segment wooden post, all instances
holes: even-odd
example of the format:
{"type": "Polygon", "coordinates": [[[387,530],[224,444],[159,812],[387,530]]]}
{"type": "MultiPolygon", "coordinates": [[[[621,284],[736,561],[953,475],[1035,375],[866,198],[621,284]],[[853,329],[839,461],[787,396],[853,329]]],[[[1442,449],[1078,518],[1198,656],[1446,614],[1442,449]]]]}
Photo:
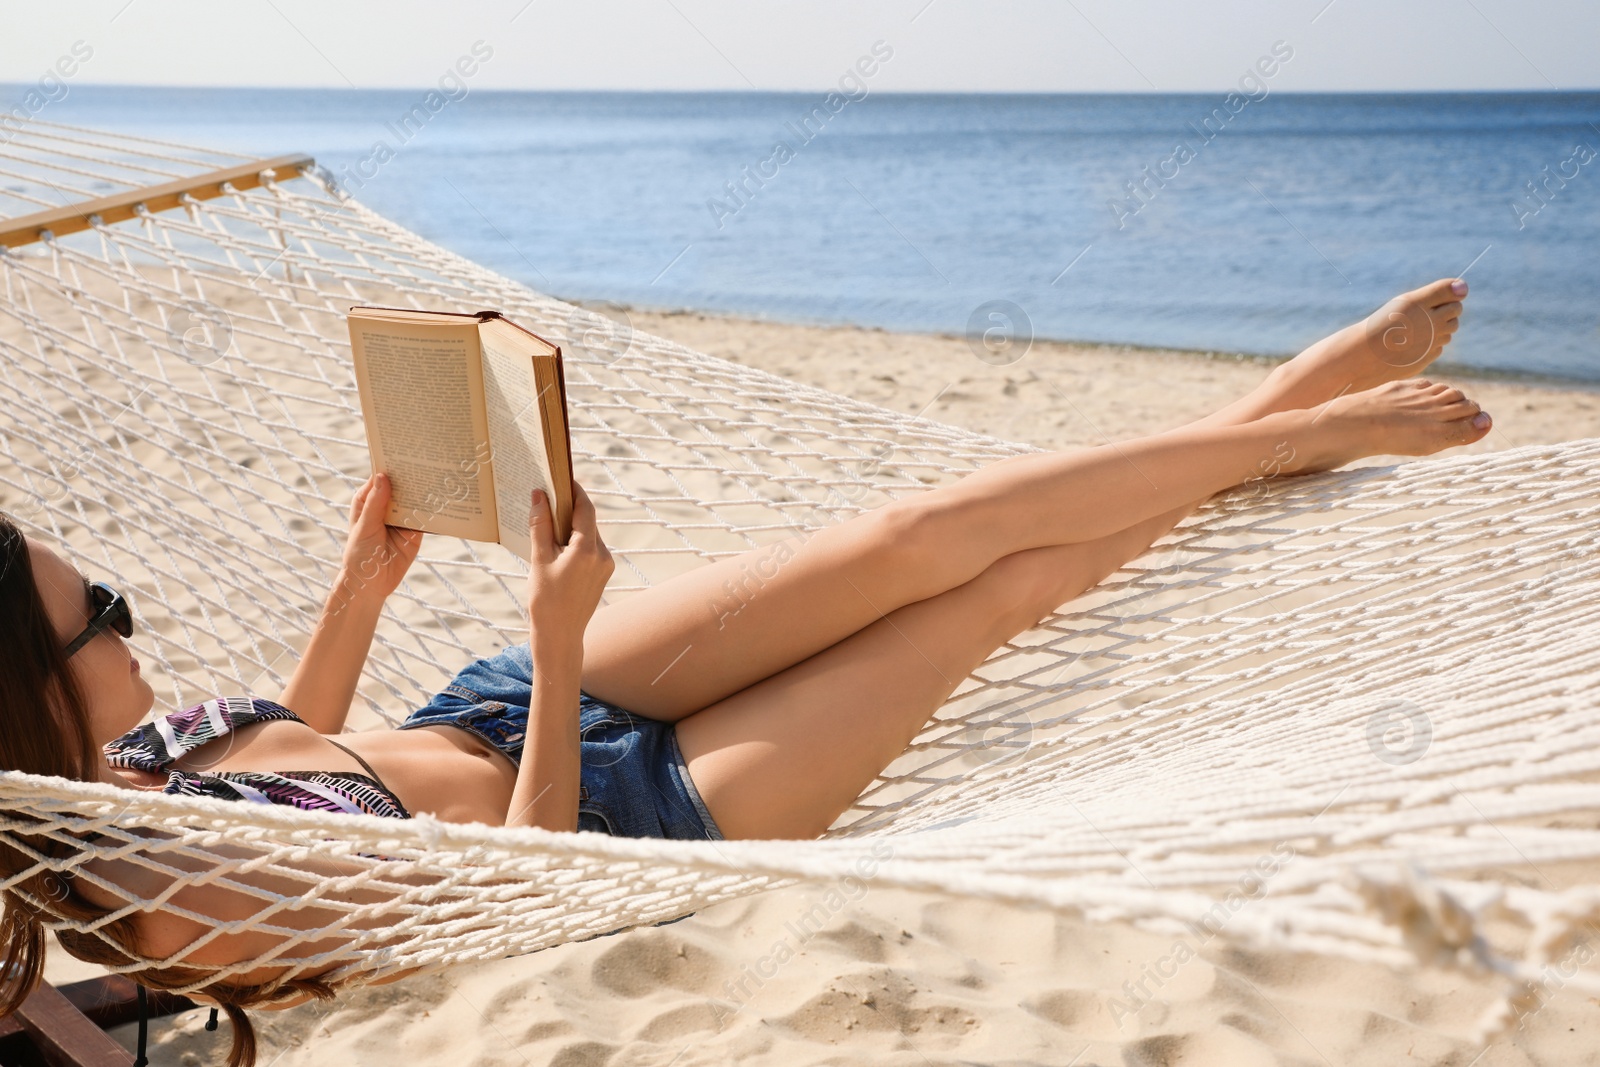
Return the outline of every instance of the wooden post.
{"type": "MultiPolygon", "coordinates": [[[[117,974],[57,987],[42,983],[12,1017],[0,1018],[0,1063],[44,1063],[51,1067],[131,1067],[134,1057],[102,1031],[107,1028],[138,1021],[134,982],[117,974]]],[[[152,990],[148,996],[149,1017],[156,1018],[192,1009],[198,1005],[184,997],[152,990]]]]}
{"type": "Polygon", "coordinates": [[[46,983],[40,985],[18,1010],[15,1016],[39,1053],[51,1067],[131,1067],[134,1057],[74,1007],[61,991],[46,983]]]}

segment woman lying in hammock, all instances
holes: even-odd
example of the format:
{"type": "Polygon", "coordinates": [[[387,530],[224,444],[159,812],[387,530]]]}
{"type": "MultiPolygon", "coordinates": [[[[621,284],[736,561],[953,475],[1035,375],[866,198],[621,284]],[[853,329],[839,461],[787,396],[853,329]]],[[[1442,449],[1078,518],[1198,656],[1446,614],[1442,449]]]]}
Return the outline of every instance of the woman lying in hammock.
{"type": "MultiPolygon", "coordinates": [[[[275,702],[252,696],[218,698],[140,728],[154,697],[124,639],[133,633],[128,602],[6,522],[0,532],[0,767],[144,789],[402,817],[426,813],[442,820],[682,839],[815,838],[906,748],[961,681],[1001,645],[1132,560],[1211,494],[1259,477],[1328,470],[1367,455],[1423,455],[1482,439],[1491,420],[1456,388],[1413,377],[1436,357],[1458,327],[1466,285],[1448,278],[1412,292],[1273,369],[1258,388],[1210,416],[1178,429],[1113,445],[1005,459],[946,487],[910,496],[809,536],[714,563],[595,611],[613,565],[580,489],[569,544],[555,544],[548,505],[535,494],[528,601],[531,641],[473,663],[396,730],[342,733],[382,606],[416,556],[422,534],[383,525],[390,486],[377,474],[356,493],[342,566],[318,626],[289,684],[275,702]],[[729,583],[747,583],[760,582],[736,614],[716,611],[729,583]]],[[[37,916],[9,892],[4,929],[8,955],[30,986],[44,948],[37,916]]],[[[198,924],[155,911],[124,921],[148,958],[189,943],[198,924]]],[[[29,892],[99,916],[125,903],[102,890],[44,876],[29,892]]],[[[9,848],[0,848],[12,872],[28,865],[9,848]]],[[[237,1005],[250,999],[242,988],[219,998],[237,1005]]]]}

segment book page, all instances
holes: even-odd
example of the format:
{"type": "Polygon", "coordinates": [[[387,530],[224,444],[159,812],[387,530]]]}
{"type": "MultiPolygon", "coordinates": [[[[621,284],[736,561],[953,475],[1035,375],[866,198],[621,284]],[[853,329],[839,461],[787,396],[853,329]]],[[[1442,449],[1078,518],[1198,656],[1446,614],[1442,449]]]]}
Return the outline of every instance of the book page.
{"type": "MultiPolygon", "coordinates": [[[[525,560],[531,561],[532,550],[528,529],[532,489],[543,489],[554,505],[556,501],[545,444],[542,407],[535,381],[533,354],[501,325],[490,321],[480,330],[485,402],[489,443],[495,471],[494,487],[499,542],[525,560]]],[[[558,541],[565,542],[565,532],[558,529],[558,541]]]]}
{"type": "Polygon", "coordinates": [[[386,521],[392,525],[478,540],[497,540],[490,445],[483,405],[483,384],[475,321],[455,322],[384,321],[356,310],[349,319],[358,382],[374,468],[389,473],[394,491],[386,521]]]}

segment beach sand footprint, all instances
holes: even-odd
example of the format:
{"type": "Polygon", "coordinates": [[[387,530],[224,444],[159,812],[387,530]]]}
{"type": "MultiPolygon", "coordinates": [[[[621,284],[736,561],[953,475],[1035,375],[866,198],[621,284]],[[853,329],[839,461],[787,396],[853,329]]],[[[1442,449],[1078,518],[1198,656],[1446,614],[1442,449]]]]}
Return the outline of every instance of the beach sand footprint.
{"type": "Polygon", "coordinates": [[[612,1062],[613,1058],[619,1049],[618,1045],[592,1041],[583,1041],[564,1046],[555,1053],[548,1062],[551,1067],[605,1067],[612,1062]]]}
{"type": "Polygon", "coordinates": [[[593,965],[590,977],[599,988],[613,995],[630,998],[645,997],[664,988],[699,994],[712,994],[718,987],[718,977],[723,969],[720,960],[698,946],[664,933],[636,935],[608,950],[593,965]]]}
{"type": "Polygon", "coordinates": [[[1243,1035],[1222,1030],[1201,1033],[1163,1034],[1146,1038],[1133,1043],[1123,1051],[1123,1061],[1126,1067],[1210,1067],[1224,1064],[1230,1067],[1306,1067],[1318,1061],[1314,1058],[1285,1057],[1243,1035]]]}
{"type": "Polygon", "coordinates": [[[1075,1036],[1089,1041],[1114,1042],[1124,1040],[1127,1034],[1119,1028],[1112,1016],[1105,996],[1095,990],[1063,988],[1048,990],[1019,1002],[1022,1009],[1063,1029],[1075,1036]]]}
{"type": "Polygon", "coordinates": [[[904,1042],[907,1046],[929,1049],[951,1049],[984,1024],[964,1006],[921,997],[923,991],[901,971],[885,967],[864,967],[838,974],[824,989],[781,1018],[769,1018],[769,1022],[817,1043],[856,1043],[870,1035],[891,1036],[886,1047],[893,1048],[904,1042]]]}
{"type": "Polygon", "coordinates": [[[651,1017],[637,1032],[635,1036],[638,1040],[655,1043],[669,1042],[705,1032],[715,1033],[720,1029],[720,1019],[716,1008],[708,1001],[696,1001],[669,1009],[651,1017]]]}

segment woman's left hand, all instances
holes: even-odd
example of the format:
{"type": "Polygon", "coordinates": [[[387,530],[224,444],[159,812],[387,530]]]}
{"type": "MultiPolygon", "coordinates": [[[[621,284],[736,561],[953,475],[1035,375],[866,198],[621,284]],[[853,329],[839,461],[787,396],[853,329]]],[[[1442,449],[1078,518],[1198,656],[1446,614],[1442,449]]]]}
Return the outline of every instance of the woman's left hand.
{"type": "Polygon", "coordinates": [[[421,531],[389,526],[385,522],[391,495],[391,483],[387,474],[380,472],[372,475],[356,494],[351,508],[350,529],[342,559],[343,579],[356,591],[386,598],[397,588],[417,555],[423,538],[421,531]]]}

